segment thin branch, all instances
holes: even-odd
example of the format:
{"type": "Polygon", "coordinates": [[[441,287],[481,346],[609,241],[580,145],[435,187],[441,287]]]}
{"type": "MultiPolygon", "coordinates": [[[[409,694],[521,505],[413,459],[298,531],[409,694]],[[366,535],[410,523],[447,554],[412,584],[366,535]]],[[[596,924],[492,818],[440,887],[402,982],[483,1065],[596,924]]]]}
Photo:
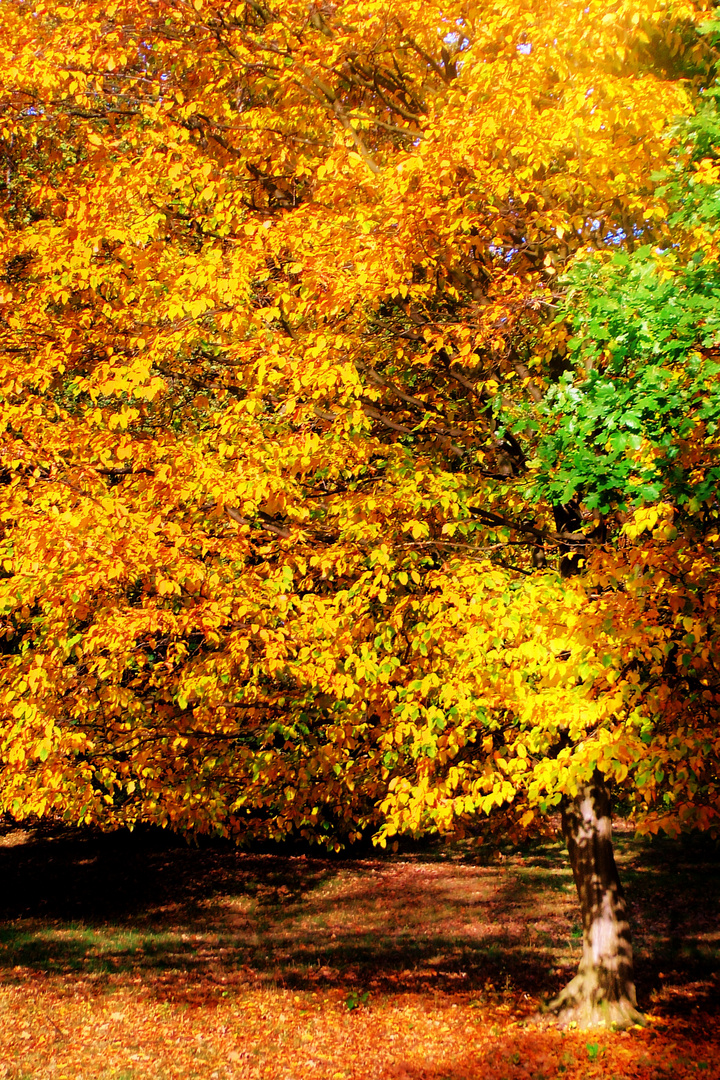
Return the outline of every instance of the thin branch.
{"type": "Polygon", "coordinates": [[[561,533],[540,529],[529,524],[517,522],[510,518],[477,508],[469,508],[472,515],[482,518],[484,524],[496,525],[514,530],[542,540],[549,540],[555,543],[583,547],[588,544],[588,538],[585,534],[561,533]]]}
{"type": "Polygon", "coordinates": [[[482,399],[485,395],[482,391],[478,389],[478,386],[467,379],[456,370],[450,367],[449,366],[446,370],[447,375],[474,394],[482,399]]]}
{"type": "Polygon", "coordinates": [[[422,49],[409,34],[405,33],[405,40],[429,65],[444,82],[447,84],[454,75],[451,76],[449,71],[444,70],[431,56],[422,49]]]}
{"type": "Polygon", "coordinates": [[[380,174],[381,169],[372,158],[363,141],[344,112],[337,98],[333,103],[333,110],[345,129],[350,133],[357,150],[366,165],[374,175],[380,174]]]}
{"type": "Polygon", "coordinates": [[[428,404],[417,398],[404,392],[396,384],[391,382],[381,375],[370,365],[362,362],[358,362],[358,366],[369,374],[373,381],[377,384],[391,390],[397,396],[402,400],[418,408],[424,412],[428,412],[428,404]]]}
{"type": "Polygon", "coordinates": [[[269,522],[259,521],[253,521],[244,517],[236,509],[226,507],[226,512],[231,519],[239,524],[253,528],[259,528],[270,532],[284,539],[290,539],[292,534],[289,530],[278,527],[269,522]]]}
{"type": "Polygon", "coordinates": [[[442,430],[435,428],[428,428],[414,429],[397,423],[367,403],[363,402],[363,410],[367,416],[380,422],[390,429],[416,436],[423,433],[433,435],[442,441],[444,448],[457,457],[464,458],[466,451],[461,447],[456,445],[450,441],[450,434],[463,435],[464,433],[455,429],[442,430]]]}
{"type": "Polygon", "coordinates": [[[529,370],[525,364],[518,360],[514,365],[515,371],[522,379],[533,401],[537,404],[543,400],[543,393],[532,380],[529,370]]]}

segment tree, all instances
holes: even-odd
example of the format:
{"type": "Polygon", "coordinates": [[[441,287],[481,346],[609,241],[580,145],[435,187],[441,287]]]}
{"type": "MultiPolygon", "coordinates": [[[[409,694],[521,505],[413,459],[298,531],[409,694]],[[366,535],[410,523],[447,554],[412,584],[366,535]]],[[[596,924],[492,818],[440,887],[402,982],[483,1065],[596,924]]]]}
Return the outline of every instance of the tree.
{"type": "Polygon", "coordinates": [[[717,827],[717,286],[714,33],[700,3],[555,5],[350,1],[334,4],[145,0],[77,5],[7,0],[0,12],[4,189],[1,447],[3,490],[2,806],[17,816],[54,810],[70,820],[131,827],[138,821],[246,838],[298,834],[338,846],[371,831],[382,845],[399,832],[460,832],[491,811],[519,838],[560,808],[583,912],[585,939],[581,972],[555,1005],[563,1021],[623,1023],[636,1018],[629,937],[609,836],[610,788],[648,831],[717,827]]]}

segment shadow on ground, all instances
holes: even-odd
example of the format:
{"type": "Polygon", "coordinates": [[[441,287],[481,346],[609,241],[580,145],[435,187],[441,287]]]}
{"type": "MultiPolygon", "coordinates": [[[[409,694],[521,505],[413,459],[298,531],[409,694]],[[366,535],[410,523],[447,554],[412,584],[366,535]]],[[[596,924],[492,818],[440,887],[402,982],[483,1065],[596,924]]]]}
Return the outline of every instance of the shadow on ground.
{"type": "MultiPolygon", "coordinates": [[[[470,848],[385,858],[338,859],[296,854],[247,854],[217,843],[193,848],[160,832],[104,834],[48,828],[8,829],[0,838],[0,978],[23,980],[31,972],[47,976],[71,974],[109,991],[119,978],[137,978],[158,998],[171,1000],[220,999],[244,985],[262,983],[292,989],[340,988],[352,1006],[364,993],[409,992],[463,992],[479,1002],[506,999],[517,1005],[557,991],[572,976],[580,952],[579,911],[562,846],[548,842],[483,860],[470,848]]],[[[633,909],[640,1003],[670,1015],[711,1009],[718,994],[720,866],[717,849],[707,843],[638,842],[627,836],[619,838],[618,855],[633,909]]]]}

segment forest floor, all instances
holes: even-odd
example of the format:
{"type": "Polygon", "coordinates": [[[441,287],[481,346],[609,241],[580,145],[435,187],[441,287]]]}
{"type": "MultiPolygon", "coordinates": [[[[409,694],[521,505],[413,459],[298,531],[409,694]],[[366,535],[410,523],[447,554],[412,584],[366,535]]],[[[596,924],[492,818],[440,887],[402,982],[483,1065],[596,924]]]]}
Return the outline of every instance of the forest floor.
{"type": "Polygon", "coordinates": [[[560,843],[552,840],[490,855],[471,843],[350,859],[286,854],[246,854],[209,842],[194,848],[159,834],[107,835],[50,828],[7,826],[0,834],[0,1076],[4,1080],[435,1080],[606,1080],[661,1080],[666,1077],[720,1079],[720,856],[709,842],[636,841],[629,831],[617,836],[618,859],[631,906],[639,1003],[648,1016],[648,1026],[620,1033],[563,1032],[533,1018],[543,999],[557,992],[574,972],[580,952],[579,914],[570,872],[560,843]]]}

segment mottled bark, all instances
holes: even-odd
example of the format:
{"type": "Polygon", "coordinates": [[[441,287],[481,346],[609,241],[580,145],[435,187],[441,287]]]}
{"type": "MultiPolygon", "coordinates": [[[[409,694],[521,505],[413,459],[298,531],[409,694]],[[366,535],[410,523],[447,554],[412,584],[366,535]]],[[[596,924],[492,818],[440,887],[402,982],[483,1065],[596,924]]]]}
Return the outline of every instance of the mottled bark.
{"type": "Polygon", "coordinates": [[[623,1027],[642,1022],[642,1015],[637,1011],[633,971],[632,945],[625,900],[613,853],[609,791],[602,776],[597,770],[592,779],[580,788],[576,797],[566,799],[562,809],[562,825],[582,912],[583,952],[577,975],[548,1007],[557,1014],[561,1025],[575,1024],[579,1027],[623,1027]]]}

